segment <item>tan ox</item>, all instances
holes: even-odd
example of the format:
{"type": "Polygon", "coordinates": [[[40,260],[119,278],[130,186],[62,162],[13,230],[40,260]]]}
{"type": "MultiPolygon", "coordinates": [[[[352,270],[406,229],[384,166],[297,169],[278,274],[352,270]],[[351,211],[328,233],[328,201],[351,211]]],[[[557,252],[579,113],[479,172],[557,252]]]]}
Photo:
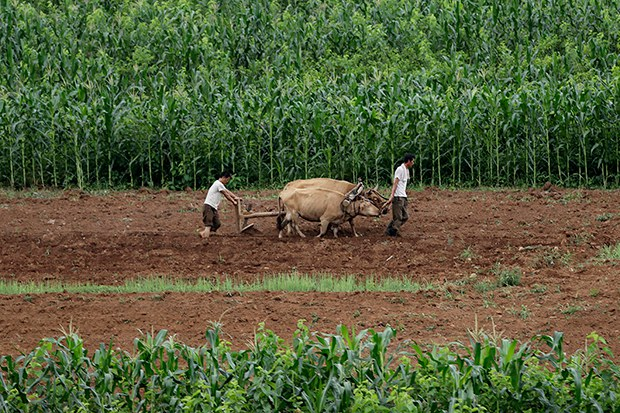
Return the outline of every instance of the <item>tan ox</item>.
{"type": "MultiPolygon", "coordinates": [[[[323,188],[296,188],[287,186],[279,195],[280,214],[277,219],[277,225],[279,232],[279,238],[282,238],[284,229],[288,224],[302,237],[306,237],[299,228],[298,223],[299,217],[312,222],[320,222],[321,226],[319,237],[324,235],[332,224],[334,237],[337,237],[338,227],[341,223],[352,220],[356,215],[371,216],[380,216],[380,209],[360,194],[363,186],[359,184],[346,194],[334,190],[323,188]]],[[[355,236],[357,235],[352,224],[355,236]]]]}
{"type": "Polygon", "coordinates": [[[313,188],[318,187],[337,191],[343,193],[347,193],[353,190],[357,185],[343,180],[337,180],[329,178],[313,178],[309,179],[303,179],[292,181],[286,184],[284,190],[291,188],[313,188]]]}
{"type": "MultiPolygon", "coordinates": [[[[295,188],[299,189],[310,188],[322,188],[336,191],[343,194],[351,193],[357,186],[357,185],[347,181],[328,178],[313,178],[309,179],[305,179],[292,181],[285,186],[284,190],[295,188]]],[[[390,206],[385,206],[387,199],[378,192],[378,186],[368,189],[361,191],[361,195],[369,200],[372,204],[381,209],[381,214],[387,214],[390,206]]],[[[359,236],[355,229],[353,218],[352,216],[349,221],[349,223],[354,236],[359,236]]]]}

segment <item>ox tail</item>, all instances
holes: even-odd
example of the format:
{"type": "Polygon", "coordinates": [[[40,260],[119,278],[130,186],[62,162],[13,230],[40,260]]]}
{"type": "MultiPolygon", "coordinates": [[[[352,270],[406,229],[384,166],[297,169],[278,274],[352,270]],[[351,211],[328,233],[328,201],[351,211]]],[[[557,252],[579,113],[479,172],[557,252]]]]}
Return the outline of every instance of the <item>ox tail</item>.
{"type": "Polygon", "coordinates": [[[278,203],[279,213],[276,220],[276,224],[277,228],[279,231],[283,230],[285,226],[284,219],[286,214],[284,210],[281,198],[279,196],[278,201],[278,203]]]}
{"type": "Polygon", "coordinates": [[[280,213],[277,217],[276,221],[276,225],[278,230],[279,231],[283,230],[285,226],[284,223],[284,219],[285,215],[284,213],[280,213]]]}

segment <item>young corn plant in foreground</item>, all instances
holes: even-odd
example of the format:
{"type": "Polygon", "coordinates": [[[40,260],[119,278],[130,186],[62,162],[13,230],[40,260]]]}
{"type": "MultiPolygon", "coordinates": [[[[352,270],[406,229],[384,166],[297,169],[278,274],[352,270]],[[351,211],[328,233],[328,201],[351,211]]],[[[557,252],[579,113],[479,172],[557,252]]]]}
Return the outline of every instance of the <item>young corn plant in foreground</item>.
{"type": "Polygon", "coordinates": [[[395,332],[390,326],[381,332],[372,330],[354,331],[340,325],[335,334],[311,333],[301,321],[290,345],[261,325],[249,348],[236,351],[231,349],[231,343],[222,340],[219,325],[207,331],[205,344],[194,348],[178,342],[164,330],[135,339],[132,353],[101,344],[91,357],[78,334],[72,331],[57,339],[45,339],[28,355],[0,357],[0,412],[29,411],[157,411],[202,412],[288,411],[311,412],[336,411],[364,412],[464,412],[585,411],[616,412],[620,407],[620,368],[615,364],[603,338],[595,334],[588,336],[588,346],[569,357],[562,351],[563,335],[537,336],[525,343],[478,334],[467,345],[459,343],[449,347],[435,346],[427,350],[415,342],[391,348],[395,332]]]}

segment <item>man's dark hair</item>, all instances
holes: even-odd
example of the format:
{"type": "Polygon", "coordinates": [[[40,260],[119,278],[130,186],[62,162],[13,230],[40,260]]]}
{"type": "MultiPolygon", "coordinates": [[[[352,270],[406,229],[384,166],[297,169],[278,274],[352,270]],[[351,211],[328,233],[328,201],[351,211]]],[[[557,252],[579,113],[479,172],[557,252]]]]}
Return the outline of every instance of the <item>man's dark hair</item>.
{"type": "Polygon", "coordinates": [[[230,171],[224,170],[226,171],[222,171],[217,177],[218,179],[223,177],[228,178],[229,178],[233,175],[232,174],[230,171]]]}
{"type": "Polygon", "coordinates": [[[403,160],[404,158],[403,163],[406,163],[412,160],[414,160],[414,155],[410,153],[406,153],[408,154],[405,154],[403,160]]]}

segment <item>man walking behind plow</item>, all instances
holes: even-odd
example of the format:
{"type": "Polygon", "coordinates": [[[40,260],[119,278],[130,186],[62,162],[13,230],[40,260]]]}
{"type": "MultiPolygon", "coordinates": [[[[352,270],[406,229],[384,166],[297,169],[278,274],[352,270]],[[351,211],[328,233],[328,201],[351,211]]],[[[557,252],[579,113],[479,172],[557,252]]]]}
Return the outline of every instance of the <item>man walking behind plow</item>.
{"type": "Polygon", "coordinates": [[[407,200],[406,187],[407,183],[410,178],[410,174],[409,169],[414,165],[414,157],[411,153],[404,154],[403,162],[395,171],[393,184],[390,196],[384,207],[392,204],[392,219],[389,223],[384,234],[396,237],[401,235],[401,226],[408,220],[409,216],[407,212],[408,198],[407,200]]]}

